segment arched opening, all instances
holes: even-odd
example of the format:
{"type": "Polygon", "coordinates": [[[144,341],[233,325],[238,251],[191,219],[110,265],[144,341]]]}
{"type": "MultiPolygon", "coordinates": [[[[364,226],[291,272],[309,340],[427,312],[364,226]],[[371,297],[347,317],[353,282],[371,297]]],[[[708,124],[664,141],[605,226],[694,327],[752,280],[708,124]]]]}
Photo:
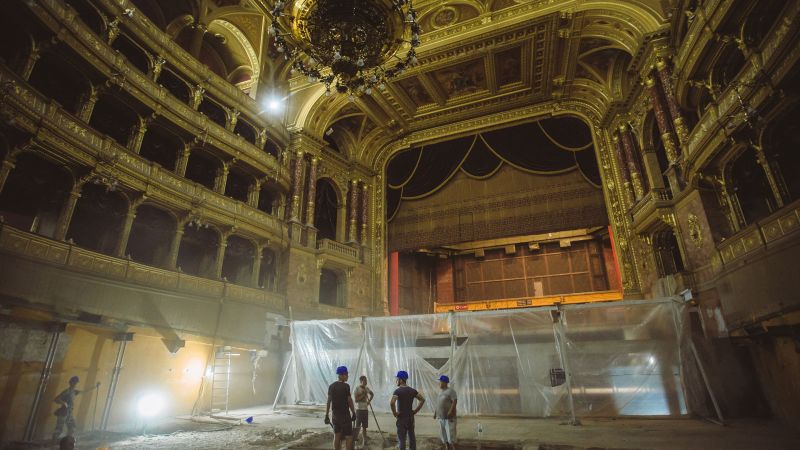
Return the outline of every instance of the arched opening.
{"type": "Polygon", "coordinates": [[[23,29],[19,20],[14,20],[14,13],[4,13],[0,19],[0,62],[5,62],[8,67],[14,69],[16,73],[24,64],[28,55],[31,52],[33,40],[28,31],[23,29]]]}
{"type": "Polygon", "coordinates": [[[246,174],[239,169],[234,167],[232,167],[229,172],[225,189],[225,195],[229,197],[243,202],[247,202],[251,182],[253,178],[246,174]]]}
{"type": "Polygon", "coordinates": [[[98,100],[95,106],[89,123],[91,127],[100,132],[107,135],[122,146],[126,146],[132,130],[137,124],[139,120],[138,114],[129,106],[124,102],[112,95],[103,95],[98,100]]]}
{"type": "Polygon", "coordinates": [[[679,273],[684,270],[684,265],[678,242],[673,231],[670,229],[655,233],[653,237],[653,244],[656,262],[658,267],[658,272],[660,276],[667,276],[679,273]]]}
{"type": "Polygon", "coordinates": [[[78,13],[78,15],[81,21],[89,27],[92,31],[98,35],[102,35],[106,27],[105,23],[100,12],[96,7],[86,0],[70,0],[66,2],[78,13]]]}
{"type": "Polygon", "coordinates": [[[150,59],[146,51],[143,49],[124,34],[120,34],[113,42],[112,47],[125,57],[131,64],[144,74],[148,73],[150,69],[150,59]]]}
{"type": "Polygon", "coordinates": [[[259,200],[257,208],[262,211],[268,214],[275,214],[274,209],[277,196],[272,190],[267,187],[262,187],[259,196],[259,200]]]}
{"type": "Polygon", "coordinates": [[[186,225],[180,245],[177,261],[177,266],[183,272],[192,275],[208,278],[214,278],[216,274],[214,273],[217,250],[219,242],[219,235],[215,229],[204,226],[186,225]]]}
{"type": "Polygon", "coordinates": [[[137,208],[136,217],[132,225],[131,231],[126,252],[134,261],[151,266],[165,266],[170,249],[171,242],[175,235],[176,221],[172,215],[156,207],[145,204],[137,208]]]}
{"type": "Polygon", "coordinates": [[[143,157],[160,165],[164,168],[171,171],[175,169],[177,156],[183,147],[183,143],[180,138],[163,127],[154,124],[149,126],[146,132],[141,145],[139,154],[143,157]]]}
{"type": "Polygon", "coordinates": [[[319,295],[319,303],[331,306],[340,307],[345,307],[342,278],[341,274],[334,270],[322,267],[320,276],[319,295]]]}
{"type": "Polygon", "coordinates": [[[776,171],[780,177],[780,181],[785,184],[788,201],[800,200],[800,177],[796,174],[800,174],[800,136],[796,131],[796,125],[800,120],[800,103],[795,105],[785,114],[770,124],[765,132],[763,140],[764,149],[770,160],[774,163],[776,171]]]}
{"type": "Polygon", "coordinates": [[[188,83],[187,83],[172,71],[166,68],[163,68],[159,76],[158,81],[165,89],[182,102],[187,104],[190,102],[192,95],[191,90],[188,83]]]}
{"type": "Polygon", "coordinates": [[[66,110],[73,113],[77,111],[81,95],[89,86],[89,78],[59,55],[64,49],[57,48],[52,51],[45,52],[39,60],[35,63],[28,82],[42,94],[58,102],[66,110]]]}
{"type": "Polygon", "coordinates": [[[324,239],[337,240],[337,223],[339,208],[339,203],[336,191],[330,180],[322,178],[316,182],[314,225],[317,229],[317,239],[324,239]]]}
{"type": "Polygon", "coordinates": [[[256,143],[256,138],[257,134],[254,127],[245,121],[240,118],[237,122],[235,127],[234,132],[242,137],[249,142],[255,145],[256,143]]]}
{"type": "Polygon", "coordinates": [[[222,277],[228,281],[236,284],[250,286],[253,274],[253,265],[255,254],[255,248],[252,242],[238,236],[229,236],[226,246],[222,269],[222,277]]]}
{"type": "Polygon", "coordinates": [[[31,153],[23,153],[17,157],[14,169],[10,173],[0,195],[0,215],[5,223],[19,229],[50,237],[54,236],[60,211],[72,186],[72,180],[70,174],[58,165],[42,159],[31,153]]]}
{"type": "Polygon", "coordinates": [[[741,215],[747,226],[769,215],[776,210],[777,206],[763,168],[759,163],[753,149],[748,148],[739,155],[732,163],[730,168],[731,190],[738,204],[741,215]]]}
{"type": "Polygon", "coordinates": [[[111,191],[105,186],[101,184],[90,183],[84,185],[69,227],[67,238],[73,240],[78,246],[101,253],[113,254],[118,240],[120,236],[121,228],[127,212],[127,202],[120,193],[111,191]]]}
{"type": "Polygon", "coordinates": [[[279,158],[280,150],[280,149],[276,143],[270,139],[268,139],[265,145],[264,150],[266,152],[271,155],[277,159],[279,158]]]}
{"type": "Polygon", "coordinates": [[[271,291],[275,291],[277,287],[277,260],[275,250],[268,248],[264,248],[262,251],[262,259],[257,283],[259,287],[271,291]]]}
{"type": "Polygon", "coordinates": [[[221,167],[221,162],[215,157],[199,149],[193,149],[188,160],[186,172],[186,178],[198,183],[210,189],[214,189],[216,178],[221,167]]]}
{"type": "Polygon", "coordinates": [[[204,114],[212,121],[225,128],[226,122],[226,115],[225,111],[222,106],[211,100],[205,97],[198,107],[198,111],[204,114]]]}

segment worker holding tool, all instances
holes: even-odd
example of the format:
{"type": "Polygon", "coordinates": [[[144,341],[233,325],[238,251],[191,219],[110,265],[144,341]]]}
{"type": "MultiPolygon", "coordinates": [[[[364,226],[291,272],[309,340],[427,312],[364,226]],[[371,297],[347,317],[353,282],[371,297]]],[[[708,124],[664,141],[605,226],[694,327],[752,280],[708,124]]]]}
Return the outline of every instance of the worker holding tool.
{"type": "Polygon", "coordinates": [[[359,431],[363,431],[362,447],[366,447],[368,438],[367,439],[367,434],[369,411],[369,406],[375,394],[367,386],[367,377],[363,375],[360,378],[360,385],[355,389],[354,393],[356,405],[356,417],[353,442],[358,441],[359,431]]]}
{"type": "Polygon", "coordinates": [[[348,379],[348,370],[346,366],[340,366],[335,370],[339,380],[329,385],[325,419],[325,424],[332,425],[334,436],[334,450],[341,450],[342,437],[346,442],[346,450],[353,450],[354,446],[353,437],[353,424],[352,419],[356,416],[354,404],[351,395],[349,384],[346,383],[348,379]],[[329,415],[332,410],[333,416],[333,421],[329,415]]]}

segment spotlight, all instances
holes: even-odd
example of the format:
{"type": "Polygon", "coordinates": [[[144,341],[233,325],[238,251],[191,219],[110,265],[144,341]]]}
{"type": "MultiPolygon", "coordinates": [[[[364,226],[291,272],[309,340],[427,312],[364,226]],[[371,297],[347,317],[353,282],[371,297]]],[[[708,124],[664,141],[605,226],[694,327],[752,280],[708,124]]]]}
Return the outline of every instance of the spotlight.
{"type": "Polygon", "coordinates": [[[276,96],[269,96],[265,101],[265,105],[266,109],[272,113],[277,113],[281,111],[283,107],[283,102],[281,98],[276,96]]]}
{"type": "Polygon", "coordinates": [[[137,406],[139,415],[143,417],[152,417],[158,415],[163,409],[165,407],[163,398],[155,394],[147,394],[139,399],[137,406]]]}

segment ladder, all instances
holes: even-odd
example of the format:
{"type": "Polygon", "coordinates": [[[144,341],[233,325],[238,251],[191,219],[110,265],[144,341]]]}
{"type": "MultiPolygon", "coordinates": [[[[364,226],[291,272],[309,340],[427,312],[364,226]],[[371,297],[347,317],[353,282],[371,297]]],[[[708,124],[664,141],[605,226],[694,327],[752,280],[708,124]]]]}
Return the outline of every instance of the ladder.
{"type": "Polygon", "coordinates": [[[229,403],[229,392],[231,376],[231,357],[234,356],[229,345],[222,347],[217,347],[214,358],[212,381],[212,388],[211,413],[220,412],[228,413],[229,403]]]}

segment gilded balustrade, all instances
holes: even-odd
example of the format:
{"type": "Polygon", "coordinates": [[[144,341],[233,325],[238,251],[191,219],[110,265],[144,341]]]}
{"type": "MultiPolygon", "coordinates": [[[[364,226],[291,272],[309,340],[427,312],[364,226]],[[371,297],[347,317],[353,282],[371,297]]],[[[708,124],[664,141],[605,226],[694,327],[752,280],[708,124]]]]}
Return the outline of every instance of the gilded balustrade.
{"type": "Polygon", "coordinates": [[[8,69],[0,65],[0,85],[3,91],[3,103],[14,110],[7,112],[14,115],[15,125],[33,134],[38,142],[70,155],[81,164],[92,166],[103,160],[122,184],[147,193],[150,198],[180,210],[195,209],[198,215],[227,224],[236,223],[239,229],[252,235],[279,241],[283,239],[286,233],[284,225],[279,219],[242,202],[225,196],[180,176],[138,155],[131,153],[124,147],[89,127],[85,123],[66,112],[57,103],[44,98],[8,69]]]}
{"type": "Polygon", "coordinates": [[[31,233],[22,231],[7,225],[0,223],[0,251],[68,270],[151,288],[174,291],[192,295],[216,298],[221,298],[268,307],[275,312],[285,312],[285,297],[277,293],[189,275],[174,271],[148,266],[125,259],[108,256],[90,251],[71,244],[54,240],[31,233]]]}
{"type": "Polygon", "coordinates": [[[222,126],[210,120],[204,115],[175,98],[148,76],[140,72],[121,55],[71,13],[59,0],[46,0],[34,4],[30,8],[60,39],[80,54],[98,70],[123,89],[160,115],[189,132],[204,139],[206,143],[217,147],[239,160],[256,168],[275,180],[287,190],[289,183],[288,176],[274,157],[222,126]]]}

